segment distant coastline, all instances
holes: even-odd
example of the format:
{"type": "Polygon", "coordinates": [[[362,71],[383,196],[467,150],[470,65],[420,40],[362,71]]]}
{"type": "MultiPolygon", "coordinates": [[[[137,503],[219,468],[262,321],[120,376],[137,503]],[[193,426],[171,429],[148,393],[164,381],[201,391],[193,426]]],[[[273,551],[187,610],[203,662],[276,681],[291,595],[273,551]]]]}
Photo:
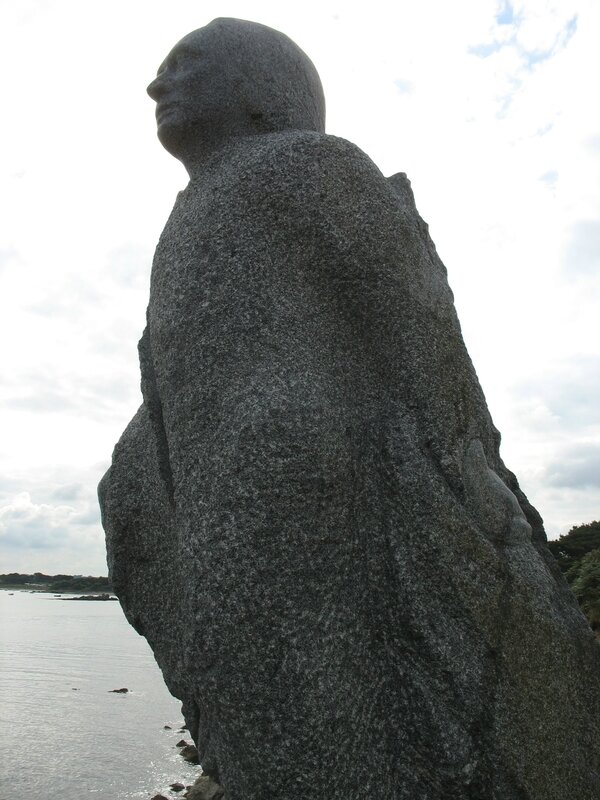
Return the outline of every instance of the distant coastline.
{"type": "Polygon", "coordinates": [[[67,574],[48,575],[40,572],[30,574],[14,573],[0,574],[0,589],[20,590],[67,594],[77,594],[83,592],[95,594],[113,593],[113,590],[108,577],[100,576],[65,575],[67,574]]]}

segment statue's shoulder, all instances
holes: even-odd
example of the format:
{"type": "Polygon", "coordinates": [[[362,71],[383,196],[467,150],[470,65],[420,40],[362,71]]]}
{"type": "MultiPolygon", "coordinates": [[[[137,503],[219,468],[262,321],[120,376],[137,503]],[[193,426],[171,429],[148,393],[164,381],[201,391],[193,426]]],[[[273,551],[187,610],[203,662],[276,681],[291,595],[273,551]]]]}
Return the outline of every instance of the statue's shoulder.
{"type": "Polygon", "coordinates": [[[373,161],[358,146],[343,138],[310,131],[288,131],[246,137],[231,144],[218,160],[209,186],[205,183],[199,185],[200,197],[220,214],[226,209],[230,219],[244,219],[246,226],[252,225],[254,230],[286,230],[293,227],[315,233],[323,226],[338,231],[349,240],[363,239],[366,247],[373,238],[390,240],[391,233],[407,223],[407,214],[417,217],[403,195],[410,191],[408,182],[399,187],[384,176],[373,161]]]}
{"type": "Polygon", "coordinates": [[[416,228],[421,234],[428,235],[428,227],[418,213],[410,180],[403,171],[386,178],[369,156],[356,145],[344,138],[313,132],[293,132],[272,137],[270,141],[266,140],[269,153],[259,168],[259,174],[265,168],[269,176],[277,175],[281,186],[295,186],[310,195],[314,193],[319,197],[337,204],[340,209],[351,205],[354,217],[362,212],[360,208],[378,208],[378,213],[400,214],[402,218],[390,220],[390,225],[409,225],[416,228]]]}
{"type": "Polygon", "coordinates": [[[351,170],[353,174],[360,173],[369,174],[373,179],[383,180],[383,176],[373,162],[359,147],[347,140],[336,136],[310,131],[291,131],[262,137],[259,146],[264,165],[270,168],[276,167],[283,172],[309,174],[319,173],[324,177],[337,171],[351,170]]]}
{"type": "Polygon", "coordinates": [[[261,138],[267,147],[271,149],[273,153],[283,155],[287,153],[299,159],[320,156],[330,159],[353,160],[365,160],[372,163],[368,157],[358,146],[343,138],[328,134],[311,131],[287,131],[275,134],[269,134],[261,138]]]}
{"type": "Polygon", "coordinates": [[[389,192],[386,180],[372,160],[358,147],[345,139],[316,132],[294,131],[254,137],[236,158],[234,169],[239,186],[252,186],[252,191],[259,194],[266,193],[272,198],[287,198],[292,202],[311,201],[319,205],[319,201],[334,202],[356,202],[357,195],[364,196],[365,192],[371,196],[389,192]]]}

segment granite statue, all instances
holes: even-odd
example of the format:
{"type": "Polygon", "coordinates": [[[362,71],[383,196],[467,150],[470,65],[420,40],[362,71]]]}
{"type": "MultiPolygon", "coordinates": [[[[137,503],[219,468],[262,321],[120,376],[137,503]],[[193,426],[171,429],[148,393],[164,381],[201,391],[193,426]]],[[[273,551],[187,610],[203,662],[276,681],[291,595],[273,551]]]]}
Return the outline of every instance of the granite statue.
{"type": "Polygon", "coordinates": [[[325,107],[319,75],[306,55],[283,34],[249,21],[218,19],[183,38],[166,58],[147,91],[156,103],[158,138],[190,173],[155,250],[146,328],[139,345],[143,403],[118,443],[99,491],[111,579],[129,622],[149,641],[170,691],[179,698],[205,774],[224,788],[226,800],[326,798],[330,800],[590,800],[600,797],[600,650],[545,545],[542,521],[499,456],[500,440],[463,341],[446,274],[403,172],[386,179],[366,155],[348,141],[325,134],[325,107]]]}

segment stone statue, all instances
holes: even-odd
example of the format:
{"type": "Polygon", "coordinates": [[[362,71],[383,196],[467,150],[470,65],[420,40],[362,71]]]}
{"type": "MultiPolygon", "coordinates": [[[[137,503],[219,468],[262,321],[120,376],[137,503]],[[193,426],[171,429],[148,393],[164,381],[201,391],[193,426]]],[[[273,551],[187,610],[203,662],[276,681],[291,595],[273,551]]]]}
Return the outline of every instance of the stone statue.
{"type": "Polygon", "coordinates": [[[405,174],[385,179],[366,155],[347,141],[324,134],[324,96],[313,64],[286,36],[258,24],[219,18],[180,40],[147,90],[156,102],[159,141],[187,167],[191,182],[178,197],[154,255],[147,329],[140,342],[143,404],[121,438],[100,489],[110,574],[128,620],[149,640],[170,691],[180,699],[205,772],[224,787],[226,800],[294,800],[305,797],[392,800],[591,800],[600,796],[600,650],[545,545],[542,522],[499,457],[499,438],[464,345],[445,271],[416,207],[405,174]]]}

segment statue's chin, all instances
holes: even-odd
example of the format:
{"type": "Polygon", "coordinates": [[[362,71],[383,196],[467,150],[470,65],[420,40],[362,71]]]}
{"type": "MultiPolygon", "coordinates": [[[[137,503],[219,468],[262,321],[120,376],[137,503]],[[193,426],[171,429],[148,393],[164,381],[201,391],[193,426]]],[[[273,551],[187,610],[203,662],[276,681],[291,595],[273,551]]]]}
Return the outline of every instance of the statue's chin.
{"type": "Polygon", "coordinates": [[[186,149],[186,142],[189,136],[186,136],[186,131],[185,127],[164,122],[158,125],[157,132],[158,139],[167,151],[177,158],[181,158],[186,149]]]}
{"type": "Polygon", "coordinates": [[[210,153],[226,143],[230,139],[267,132],[273,128],[268,126],[261,120],[258,124],[253,120],[229,117],[224,120],[218,116],[184,121],[167,116],[160,121],[157,128],[157,134],[160,142],[167,151],[186,165],[200,161],[210,153]]]}
{"type": "Polygon", "coordinates": [[[169,153],[187,165],[202,158],[222,140],[218,137],[211,137],[210,132],[206,130],[204,126],[196,122],[184,123],[166,120],[158,125],[157,134],[160,142],[169,153]]]}

